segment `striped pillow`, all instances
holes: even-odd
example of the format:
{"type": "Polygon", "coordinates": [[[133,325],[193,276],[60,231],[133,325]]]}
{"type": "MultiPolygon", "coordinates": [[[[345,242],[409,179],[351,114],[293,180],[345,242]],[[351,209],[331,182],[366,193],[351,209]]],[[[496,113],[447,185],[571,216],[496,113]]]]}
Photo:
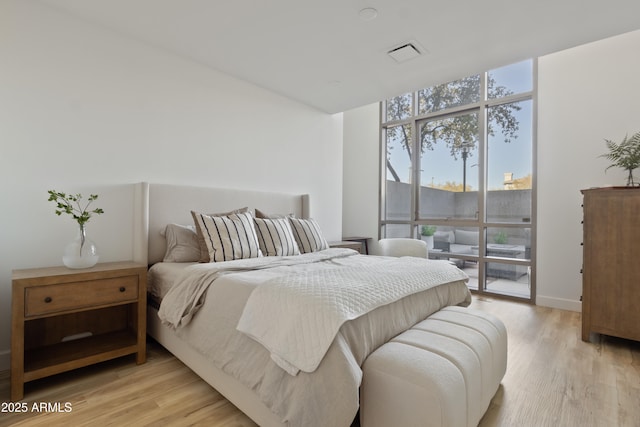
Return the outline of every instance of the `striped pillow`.
{"type": "Polygon", "coordinates": [[[291,226],[287,218],[256,218],[255,220],[258,239],[261,251],[267,256],[284,256],[299,255],[300,252],[292,231],[291,226]]]}
{"type": "Polygon", "coordinates": [[[228,261],[237,259],[254,258],[263,256],[260,250],[254,226],[253,218],[250,212],[238,213],[227,216],[213,216],[202,214],[194,213],[194,217],[199,225],[202,232],[209,255],[209,262],[213,262],[228,261]]]}
{"type": "MultiPolygon", "coordinates": [[[[191,211],[192,217],[195,224],[198,243],[200,248],[200,255],[199,262],[210,262],[209,252],[204,238],[204,234],[200,226],[200,222],[198,221],[197,216],[201,214],[197,213],[199,212],[191,211]]],[[[223,213],[209,213],[205,215],[214,217],[223,216],[227,216],[238,213],[243,213],[248,212],[248,207],[238,209],[223,213]]]]}
{"type": "Polygon", "coordinates": [[[288,218],[291,224],[295,238],[301,252],[304,253],[314,252],[330,248],[322,234],[319,226],[315,220],[311,219],[288,218]]]}

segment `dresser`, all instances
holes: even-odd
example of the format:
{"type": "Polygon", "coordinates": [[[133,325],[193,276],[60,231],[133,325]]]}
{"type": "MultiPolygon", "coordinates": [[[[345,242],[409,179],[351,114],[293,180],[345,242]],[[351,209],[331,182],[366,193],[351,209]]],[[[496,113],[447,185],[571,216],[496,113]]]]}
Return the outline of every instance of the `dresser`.
{"type": "Polygon", "coordinates": [[[582,190],[583,198],[583,271],[582,320],[582,340],[589,341],[591,332],[640,341],[640,188],[615,187],[582,190]]]}

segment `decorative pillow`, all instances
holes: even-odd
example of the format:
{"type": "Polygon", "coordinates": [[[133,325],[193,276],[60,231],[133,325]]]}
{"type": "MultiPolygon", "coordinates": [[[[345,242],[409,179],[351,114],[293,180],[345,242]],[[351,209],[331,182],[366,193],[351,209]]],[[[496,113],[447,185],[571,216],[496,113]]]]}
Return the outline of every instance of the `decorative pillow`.
{"type": "Polygon", "coordinates": [[[255,218],[267,218],[271,219],[276,218],[282,218],[295,217],[295,215],[291,214],[268,214],[256,208],[255,211],[255,218]]]}
{"type": "MultiPolygon", "coordinates": [[[[200,255],[199,262],[210,262],[209,252],[207,246],[205,242],[204,234],[201,229],[198,221],[196,217],[199,213],[192,211],[191,212],[194,222],[196,228],[196,232],[200,249],[200,255]]],[[[237,209],[229,212],[223,213],[203,214],[205,215],[218,217],[221,216],[228,216],[237,213],[243,213],[248,212],[248,207],[237,209]]]]}
{"type": "Polygon", "coordinates": [[[450,243],[454,243],[455,241],[454,232],[452,231],[436,231],[434,234],[434,241],[438,241],[450,243]]]}
{"type": "Polygon", "coordinates": [[[202,230],[209,257],[209,262],[213,262],[228,261],[238,259],[254,258],[263,256],[259,246],[255,230],[253,218],[250,212],[232,214],[228,216],[213,216],[202,214],[195,214],[196,222],[202,230]]]}
{"type": "Polygon", "coordinates": [[[458,244],[477,246],[479,243],[479,235],[478,231],[471,231],[461,230],[455,229],[455,243],[458,244]]]}
{"type": "Polygon", "coordinates": [[[195,226],[191,225],[168,224],[162,234],[165,236],[167,245],[164,257],[162,262],[194,262],[199,261],[201,254],[196,232],[195,226]]]}
{"type": "Polygon", "coordinates": [[[288,218],[291,224],[294,236],[301,252],[306,253],[328,249],[329,245],[323,236],[319,226],[315,220],[311,219],[306,219],[288,218]]]}
{"type": "Polygon", "coordinates": [[[287,218],[256,218],[255,221],[259,244],[260,248],[264,255],[269,256],[284,256],[299,255],[300,251],[293,234],[291,226],[287,218]]]}

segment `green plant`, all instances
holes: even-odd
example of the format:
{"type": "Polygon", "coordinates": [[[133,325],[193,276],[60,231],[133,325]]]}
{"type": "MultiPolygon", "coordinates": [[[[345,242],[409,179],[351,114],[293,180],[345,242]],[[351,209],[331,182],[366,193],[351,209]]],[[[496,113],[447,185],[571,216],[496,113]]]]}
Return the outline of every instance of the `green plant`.
{"type": "Polygon", "coordinates": [[[505,244],[507,243],[508,235],[506,232],[500,231],[494,236],[494,243],[499,244],[505,244]]]}
{"type": "Polygon", "coordinates": [[[633,175],[633,170],[640,167],[640,131],[629,138],[627,134],[619,144],[605,138],[606,145],[610,152],[599,157],[605,157],[613,163],[605,169],[605,171],[612,167],[619,167],[627,171],[628,171],[627,186],[636,186],[633,175]]]}
{"type": "Polygon", "coordinates": [[[55,213],[59,216],[63,213],[71,215],[78,223],[82,227],[87,223],[93,214],[100,214],[104,213],[103,209],[97,208],[90,210],[89,209],[90,204],[97,199],[98,195],[91,194],[87,200],[86,204],[82,207],[82,202],[83,196],[80,194],[73,195],[55,191],[56,190],[48,190],[49,197],[47,201],[52,201],[56,203],[56,209],[55,213]]]}
{"type": "Polygon", "coordinates": [[[427,225],[423,225],[421,228],[421,235],[424,236],[433,236],[435,232],[437,227],[435,226],[427,225]]]}

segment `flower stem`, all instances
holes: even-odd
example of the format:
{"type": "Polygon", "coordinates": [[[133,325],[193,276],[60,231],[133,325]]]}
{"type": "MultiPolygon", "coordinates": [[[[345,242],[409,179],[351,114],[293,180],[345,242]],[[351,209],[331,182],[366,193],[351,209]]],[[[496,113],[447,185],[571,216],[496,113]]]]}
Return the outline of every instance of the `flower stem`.
{"type": "Polygon", "coordinates": [[[80,224],[80,235],[81,243],[79,251],[79,255],[81,258],[82,254],[82,250],[85,243],[86,236],[86,232],[84,224],[80,224]]]}

